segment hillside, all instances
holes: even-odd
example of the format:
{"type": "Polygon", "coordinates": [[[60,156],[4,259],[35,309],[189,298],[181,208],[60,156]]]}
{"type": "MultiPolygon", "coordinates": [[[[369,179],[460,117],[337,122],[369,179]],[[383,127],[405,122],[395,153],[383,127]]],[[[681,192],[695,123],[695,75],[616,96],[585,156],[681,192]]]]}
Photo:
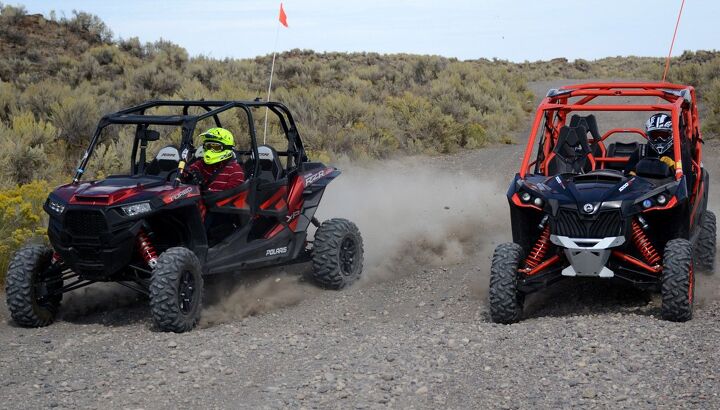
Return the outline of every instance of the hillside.
{"type": "MultiPolygon", "coordinates": [[[[0,267],[4,256],[43,226],[40,207],[47,187],[66,180],[102,114],[150,99],[253,99],[266,93],[271,55],[248,59],[212,59],[202,56],[192,57],[180,46],[164,40],[143,44],[137,38],[114,39],[110,30],[97,16],[75,11],[72,17],[59,19],[27,14],[22,7],[0,6],[0,169],[1,207],[8,207],[1,222],[6,243],[0,245],[0,267]],[[21,211],[14,203],[26,204],[21,211]]],[[[513,136],[524,128],[535,105],[528,81],[568,78],[605,78],[655,80],[661,77],[663,58],[612,57],[593,61],[556,59],[551,61],[519,63],[485,59],[465,61],[450,58],[402,54],[384,55],[373,53],[317,53],[310,50],[292,50],[278,55],[272,98],[286,103],[292,110],[312,156],[325,160],[343,158],[354,160],[391,157],[406,154],[437,154],[484,147],[492,144],[513,142],[513,136]]],[[[703,123],[706,140],[720,134],[720,52],[697,51],[673,59],[669,80],[696,85],[703,104],[703,123]]],[[[99,176],[124,169],[125,145],[116,136],[99,147],[91,165],[99,176]]],[[[231,119],[229,126],[243,140],[241,121],[231,119]]]]}

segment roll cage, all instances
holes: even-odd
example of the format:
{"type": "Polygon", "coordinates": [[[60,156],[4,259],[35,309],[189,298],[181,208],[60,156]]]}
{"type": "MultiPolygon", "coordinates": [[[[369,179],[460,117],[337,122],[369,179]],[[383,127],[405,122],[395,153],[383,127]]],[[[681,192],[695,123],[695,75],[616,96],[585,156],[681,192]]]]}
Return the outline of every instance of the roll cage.
{"type": "MultiPolygon", "coordinates": [[[[692,148],[692,167],[698,174],[702,163],[702,138],[700,133],[695,91],[694,87],[669,83],[593,83],[567,86],[550,90],[539,106],[535,116],[519,173],[522,179],[528,174],[543,174],[547,172],[545,160],[551,153],[558,142],[561,128],[566,125],[569,112],[638,111],[661,111],[670,112],[673,125],[673,155],[675,162],[681,165],[681,142],[690,143],[692,148]],[[598,97],[658,97],[658,103],[652,104],[589,104],[598,97]],[[536,143],[539,143],[536,159],[531,161],[536,143]]],[[[632,133],[647,138],[643,130],[636,128],[616,128],[608,131],[599,138],[593,138],[589,144],[599,144],[612,135],[619,133],[632,133]]],[[[591,159],[601,167],[606,163],[624,160],[606,156],[604,154],[591,159]]],[[[676,166],[675,179],[680,180],[683,175],[682,166],[676,166]]]]}
{"type": "MultiPolygon", "coordinates": [[[[286,151],[278,151],[278,155],[287,156],[287,170],[296,169],[302,162],[307,161],[304,147],[292,115],[286,106],[278,102],[248,101],[181,101],[160,100],[146,102],[142,104],[103,116],[99,122],[91,139],[90,143],[81,160],[72,182],[77,184],[85,172],[89,159],[97,145],[104,128],[111,124],[128,125],[137,125],[132,150],[133,162],[137,155],[138,147],[150,140],[148,136],[148,126],[153,125],[176,126],[181,127],[181,141],[179,149],[181,156],[174,185],[179,184],[179,178],[182,171],[194,152],[193,137],[196,126],[199,121],[209,118],[213,119],[217,127],[223,127],[218,114],[234,109],[240,109],[246,114],[251,145],[250,151],[240,153],[253,155],[254,158],[259,158],[258,147],[253,115],[251,108],[260,108],[265,107],[276,115],[288,141],[288,147],[286,151]],[[159,107],[173,107],[182,108],[182,112],[175,115],[154,115],[146,114],[147,110],[159,107]],[[192,116],[188,111],[193,107],[203,108],[206,112],[192,116]]],[[[258,173],[259,161],[254,161],[254,176],[258,173]]]]}

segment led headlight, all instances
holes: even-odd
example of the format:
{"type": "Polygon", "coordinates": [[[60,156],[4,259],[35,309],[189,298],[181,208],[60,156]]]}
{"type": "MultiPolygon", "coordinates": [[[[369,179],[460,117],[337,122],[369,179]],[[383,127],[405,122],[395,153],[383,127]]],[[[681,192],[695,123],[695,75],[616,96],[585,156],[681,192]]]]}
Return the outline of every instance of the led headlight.
{"type": "Polygon", "coordinates": [[[667,197],[663,194],[661,194],[656,197],[656,199],[657,203],[661,205],[665,205],[667,201],[667,197]]]}
{"type": "Polygon", "coordinates": [[[520,199],[524,202],[529,202],[531,198],[531,196],[528,192],[524,192],[520,195],[520,199]]]}
{"type": "Polygon", "coordinates": [[[540,207],[542,207],[543,203],[543,201],[542,199],[538,197],[539,198],[535,198],[533,202],[535,206],[540,207]]]}
{"type": "Polygon", "coordinates": [[[125,215],[130,217],[146,213],[151,211],[152,209],[149,202],[139,202],[141,203],[129,204],[131,205],[122,206],[121,209],[125,215]]]}
{"type": "Polygon", "coordinates": [[[65,208],[65,204],[53,200],[49,200],[48,203],[48,207],[54,212],[58,214],[62,214],[64,212],[65,208]]]}
{"type": "Polygon", "coordinates": [[[642,203],[643,208],[645,208],[646,209],[651,207],[652,205],[652,201],[649,199],[645,199],[642,203]]]}

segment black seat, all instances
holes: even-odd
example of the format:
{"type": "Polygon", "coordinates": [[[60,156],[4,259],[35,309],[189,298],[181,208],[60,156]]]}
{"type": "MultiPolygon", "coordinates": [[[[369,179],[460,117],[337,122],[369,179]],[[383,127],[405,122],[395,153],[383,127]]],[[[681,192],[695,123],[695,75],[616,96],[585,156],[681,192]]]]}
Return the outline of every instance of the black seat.
{"type": "Polygon", "coordinates": [[[266,145],[258,145],[259,165],[259,169],[257,177],[258,178],[266,182],[277,182],[282,176],[283,168],[276,151],[273,147],[266,145]]]}
{"type": "Polygon", "coordinates": [[[570,127],[574,127],[583,126],[590,134],[593,139],[593,143],[590,144],[590,148],[593,155],[597,157],[604,156],[605,154],[605,148],[600,135],[597,123],[596,117],[592,114],[586,116],[582,116],[575,114],[570,118],[570,127]]]}
{"type": "Polygon", "coordinates": [[[636,175],[648,178],[663,179],[672,177],[674,174],[668,165],[657,158],[642,158],[635,167],[636,175]]]}
{"type": "Polygon", "coordinates": [[[153,175],[160,176],[166,179],[169,179],[170,175],[177,170],[180,158],[179,151],[177,147],[171,145],[165,147],[160,150],[152,161],[148,165],[145,170],[145,175],[153,175]]]}
{"type": "Polygon", "coordinates": [[[587,129],[583,126],[574,127],[562,126],[560,130],[557,144],[548,158],[546,167],[548,175],[552,175],[569,172],[576,173],[582,173],[590,171],[594,169],[594,164],[590,157],[591,151],[588,145],[587,136],[587,129]]]}
{"type": "MultiPolygon", "coordinates": [[[[630,142],[626,143],[620,142],[614,142],[609,145],[607,152],[607,157],[629,157],[635,152],[639,149],[639,142],[630,142]]],[[[605,167],[611,169],[620,170],[622,171],[625,167],[625,163],[617,162],[608,162],[605,167]]]]}

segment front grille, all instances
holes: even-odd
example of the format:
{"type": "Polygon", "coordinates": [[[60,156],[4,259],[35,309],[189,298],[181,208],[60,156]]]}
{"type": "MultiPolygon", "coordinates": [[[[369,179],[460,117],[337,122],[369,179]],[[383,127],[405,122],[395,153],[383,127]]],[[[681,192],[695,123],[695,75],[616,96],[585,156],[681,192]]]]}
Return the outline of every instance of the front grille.
{"type": "Polygon", "coordinates": [[[576,210],[560,209],[555,219],[554,234],[562,236],[566,236],[574,238],[599,238],[621,236],[623,229],[621,216],[619,211],[604,211],[600,212],[596,215],[582,216],[576,210]]]}
{"type": "Polygon", "coordinates": [[[97,236],[107,231],[107,224],[104,216],[101,212],[93,211],[68,211],[65,217],[65,221],[66,229],[69,230],[72,234],[86,236],[97,236]]]}

